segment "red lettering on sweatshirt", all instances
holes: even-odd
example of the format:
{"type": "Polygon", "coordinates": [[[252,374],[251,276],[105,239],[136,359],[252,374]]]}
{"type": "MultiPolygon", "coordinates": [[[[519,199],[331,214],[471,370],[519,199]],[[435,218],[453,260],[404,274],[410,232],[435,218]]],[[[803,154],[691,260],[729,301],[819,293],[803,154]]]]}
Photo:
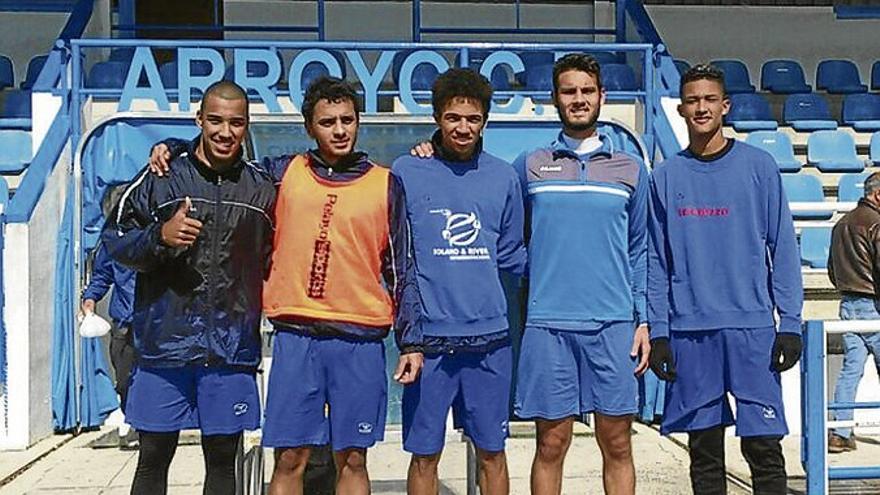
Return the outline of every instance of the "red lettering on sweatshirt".
{"type": "Polygon", "coordinates": [[[678,209],[678,215],[681,217],[695,216],[696,217],[725,217],[729,215],[729,207],[682,207],[678,209]]]}

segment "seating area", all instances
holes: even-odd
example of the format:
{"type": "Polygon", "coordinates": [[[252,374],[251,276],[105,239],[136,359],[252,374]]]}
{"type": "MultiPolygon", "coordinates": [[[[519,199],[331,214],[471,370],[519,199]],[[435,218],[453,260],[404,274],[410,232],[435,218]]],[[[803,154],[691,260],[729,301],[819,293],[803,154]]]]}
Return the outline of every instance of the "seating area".
{"type": "Polygon", "coordinates": [[[23,74],[19,70],[19,78],[16,77],[15,63],[9,56],[0,54],[0,148],[3,152],[0,156],[0,204],[4,209],[10,194],[10,185],[13,190],[32,160],[34,152],[31,134],[32,119],[32,108],[31,91],[47,59],[47,55],[37,55],[30,59],[23,74]]]}

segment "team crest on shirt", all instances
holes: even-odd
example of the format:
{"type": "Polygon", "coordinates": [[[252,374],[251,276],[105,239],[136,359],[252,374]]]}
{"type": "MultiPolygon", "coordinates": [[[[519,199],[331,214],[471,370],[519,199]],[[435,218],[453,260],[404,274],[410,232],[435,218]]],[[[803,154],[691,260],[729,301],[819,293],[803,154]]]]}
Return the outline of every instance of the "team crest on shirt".
{"type": "Polygon", "coordinates": [[[776,413],[774,408],[771,406],[763,406],[762,409],[763,418],[773,420],[777,419],[776,413]]]}
{"type": "Polygon", "coordinates": [[[361,422],[357,425],[358,431],[361,434],[369,434],[373,432],[373,426],[371,423],[367,422],[361,422]]]}
{"type": "Polygon", "coordinates": [[[233,405],[233,412],[235,416],[240,416],[246,414],[249,408],[248,404],[245,402],[240,402],[233,405]]]}
{"type": "Polygon", "coordinates": [[[445,257],[452,261],[473,260],[487,260],[491,258],[488,248],[479,246],[473,246],[479,237],[482,225],[475,212],[456,213],[447,208],[430,210],[429,213],[442,215],[445,219],[445,223],[441,231],[441,237],[448,245],[434,248],[433,255],[445,257]]]}

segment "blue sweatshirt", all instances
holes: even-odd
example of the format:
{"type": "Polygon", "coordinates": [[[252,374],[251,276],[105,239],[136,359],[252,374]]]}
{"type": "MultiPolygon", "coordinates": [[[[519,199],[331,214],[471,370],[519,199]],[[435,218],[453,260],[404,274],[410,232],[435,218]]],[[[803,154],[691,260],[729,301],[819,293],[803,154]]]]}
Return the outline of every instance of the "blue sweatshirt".
{"type": "Polygon", "coordinates": [[[435,149],[435,157],[428,159],[403,156],[395,161],[391,170],[401,181],[406,191],[406,208],[411,225],[418,286],[422,302],[422,332],[425,337],[464,337],[494,334],[508,329],[506,297],[498,274],[499,269],[522,275],[526,268],[527,256],[523,242],[523,208],[518,179],[509,164],[481,150],[470,160],[458,162],[444,156],[443,149],[435,149]]]}
{"type": "Polygon", "coordinates": [[[646,228],[648,172],[640,159],[614,148],[612,139],[600,133],[601,147],[586,155],[578,155],[565,144],[562,135],[548,147],[525,153],[514,162],[529,205],[529,286],[527,325],[574,331],[598,330],[605,322],[621,321],[645,322],[646,228]]]}
{"type": "Polygon", "coordinates": [[[730,140],[724,150],[712,157],[699,158],[685,150],[656,167],[652,176],[649,226],[650,238],[648,288],[648,312],[652,338],[667,337],[670,331],[695,331],[728,328],[754,328],[774,326],[774,309],[779,313],[779,332],[800,334],[803,297],[800,262],[792,218],[784,192],[778,167],[770,154],[744,143],[730,140]]]}
{"type": "Polygon", "coordinates": [[[112,286],[113,290],[109,306],[109,315],[117,326],[126,326],[131,324],[135,285],[135,270],[113,260],[102,242],[98,244],[97,250],[90,275],[90,279],[82,295],[83,300],[90,299],[96,302],[101,300],[112,286]]]}

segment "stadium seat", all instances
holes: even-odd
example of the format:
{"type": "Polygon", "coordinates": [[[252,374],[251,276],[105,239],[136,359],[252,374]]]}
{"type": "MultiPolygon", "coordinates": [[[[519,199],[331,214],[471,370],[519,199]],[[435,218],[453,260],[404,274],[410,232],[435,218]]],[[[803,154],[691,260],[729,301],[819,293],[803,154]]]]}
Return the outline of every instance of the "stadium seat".
{"type": "Polygon", "coordinates": [[[633,91],[638,90],[639,86],[637,81],[635,72],[631,66],[624,64],[611,63],[602,65],[600,71],[602,82],[602,86],[608,91],[633,91]]]}
{"type": "Polygon", "coordinates": [[[876,91],[880,90],[880,61],[873,62],[871,73],[871,90],[876,91]]]}
{"type": "Polygon", "coordinates": [[[0,131],[0,147],[3,151],[0,155],[0,174],[17,175],[23,171],[31,161],[33,157],[32,142],[30,132],[22,130],[4,129],[0,131]]]}
{"type": "Polygon", "coordinates": [[[761,82],[761,86],[762,90],[769,91],[773,93],[782,94],[807,93],[811,92],[811,87],[806,83],[803,69],[798,62],[791,60],[772,60],[764,63],[762,67],[761,82]]]}
{"type": "Polygon", "coordinates": [[[519,82],[528,91],[552,91],[552,68],[554,62],[550,54],[542,52],[524,52],[520,54],[526,70],[518,74],[519,82]]]}
{"type": "Polygon", "coordinates": [[[2,89],[15,86],[15,81],[13,64],[10,58],[0,54],[0,89],[2,89]]]}
{"type": "Polygon", "coordinates": [[[842,110],[842,120],[844,124],[853,127],[856,131],[865,132],[871,132],[880,130],[880,95],[874,94],[851,94],[844,98],[842,110]]]}
{"type": "Polygon", "coordinates": [[[864,181],[871,174],[867,173],[862,173],[858,174],[846,174],[842,175],[838,183],[838,201],[843,202],[856,202],[862,198],[864,194],[864,181]]]}
{"type": "Polygon", "coordinates": [[[811,133],[807,142],[808,163],[815,165],[821,172],[860,172],[864,170],[865,163],[857,156],[854,139],[849,133],[841,131],[824,130],[811,133]]]}
{"type": "Polygon", "coordinates": [[[832,227],[809,227],[801,230],[800,242],[801,258],[802,262],[812,268],[826,268],[830,250],[831,237],[832,227]]]}
{"type": "Polygon", "coordinates": [[[128,68],[128,64],[124,62],[107,61],[103,62],[99,62],[92,66],[88,74],[86,86],[90,88],[111,89],[121,89],[124,87],[128,68]]]}
{"type": "Polygon", "coordinates": [[[30,90],[35,82],[45,63],[48,58],[48,55],[40,55],[34,57],[29,61],[25,78],[20,85],[20,89],[30,90]]]}
{"type": "Polygon", "coordinates": [[[784,104],[783,115],[784,122],[800,132],[810,132],[816,130],[830,130],[837,129],[837,123],[832,117],[827,103],[823,97],[814,93],[796,94],[787,97],[784,104]]]}
{"type": "Polygon", "coordinates": [[[777,131],[756,131],[750,133],[746,139],[747,143],[762,149],[770,153],[776,161],[781,172],[796,172],[800,171],[802,164],[796,158],[793,151],[793,145],[788,135],[777,131]]]}
{"type": "MultiPolygon", "coordinates": [[[[782,176],[782,181],[786,196],[789,202],[824,202],[824,198],[821,181],[817,176],[805,174],[786,174],[782,176]]],[[[795,220],[828,220],[833,216],[833,211],[809,210],[806,211],[793,211],[792,213],[795,220]]]]}
{"type": "Polygon", "coordinates": [[[738,60],[715,60],[710,63],[723,71],[724,75],[725,88],[729,94],[750,93],[755,92],[755,86],[751,84],[749,73],[747,68],[744,63],[738,60]]]}
{"type": "Polygon", "coordinates": [[[600,65],[604,69],[605,66],[609,64],[617,64],[622,62],[625,57],[622,57],[616,53],[604,51],[600,52],[593,52],[589,53],[600,65]]]}
{"type": "Polygon", "coordinates": [[[108,61],[114,61],[130,63],[130,62],[133,57],[134,51],[136,49],[129,47],[124,47],[120,48],[112,48],[108,57],[108,61]]]}
{"type": "Polygon", "coordinates": [[[842,94],[863,93],[868,91],[867,86],[861,83],[858,67],[852,61],[846,60],[824,60],[818,64],[816,75],[816,86],[817,90],[823,90],[833,94],[842,94]]]}
{"type": "Polygon", "coordinates": [[[880,131],[873,133],[870,141],[869,155],[869,159],[874,166],[880,166],[880,131]]]}
{"type": "Polygon", "coordinates": [[[691,67],[690,63],[684,60],[679,59],[675,59],[673,62],[675,66],[678,71],[680,76],[684,74],[691,67]]]}
{"type": "Polygon", "coordinates": [[[2,111],[0,111],[0,129],[31,129],[31,92],[26,90],[11,90],[2,91],[3,103],[2,111]]]}
{"type": "Polygon", "coordinates": [[[731,107],[729,112],[725,118],[725,123],[733,126],[736,131],[741,132],[748,132],[758,130],[776,130],[778,126],[768,102],[763,96],[752,93],[744,93],[731,95],[731,107]]]}

